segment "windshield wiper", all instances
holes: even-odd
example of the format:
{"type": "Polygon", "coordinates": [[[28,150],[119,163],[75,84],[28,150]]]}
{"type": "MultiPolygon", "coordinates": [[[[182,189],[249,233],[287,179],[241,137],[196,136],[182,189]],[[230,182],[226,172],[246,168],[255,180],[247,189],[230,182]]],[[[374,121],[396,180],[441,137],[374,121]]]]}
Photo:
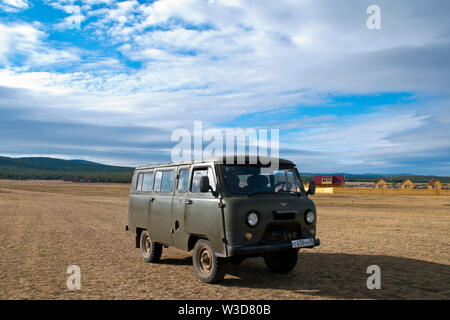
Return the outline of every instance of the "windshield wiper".
{"type": "Polygon", "coordinates": [[[299,197],[301,194],[300,192],[288,191],[277,191],[279,192],[271,191],[254,191],[256,192],[250,192],[245,194],[248,196],[249,196],[257,194],[288,194],[295,195],[299,197]]]}
{"type": "Polygon", "coordinates": [[[272,191],[254,191],[256,192],[250,192],[245,194],[248,196],[249,196],[257,194],[276,194],[276,192],[272,191]]]}
{"type": "Polygon", "coordinates": [[[281,191],[276,193],[286,193],[290,194],[295,195],[298,197],[300,197],[301,193],[302,194],[301,192],[289,191],[281,191]]]}

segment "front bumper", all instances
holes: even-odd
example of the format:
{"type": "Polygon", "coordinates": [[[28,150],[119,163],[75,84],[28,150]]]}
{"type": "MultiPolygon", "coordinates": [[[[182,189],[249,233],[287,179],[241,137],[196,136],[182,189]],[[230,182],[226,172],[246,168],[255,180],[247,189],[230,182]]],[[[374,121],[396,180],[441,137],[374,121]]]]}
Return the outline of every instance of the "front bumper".
{"type": "MultiPolygon", "coordinates": [[[[292,245],[289,241],[285,243],[269,244],[264,245],[250,246],[228,246],[228,252],[229,256],[244,255],[256,255],[271,252],[283,251],[285,250],[292,249],[292,245]]],[[[305,248],[312,248],[320,245],[320,239],[314,239],[314,246],[305,248]]]]}

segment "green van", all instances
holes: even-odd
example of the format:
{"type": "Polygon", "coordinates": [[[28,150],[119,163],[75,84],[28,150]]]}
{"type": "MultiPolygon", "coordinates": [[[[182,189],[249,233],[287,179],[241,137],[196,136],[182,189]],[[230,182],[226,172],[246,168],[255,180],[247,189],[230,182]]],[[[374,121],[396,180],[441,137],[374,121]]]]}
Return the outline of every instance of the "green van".
{"type": "Polygon", "coordinates": [[[314,203],[308,196],[315,193],[315,185],[312,180],[306,192],[294,162],[283,159],[265,158],[254,163],[247,156],[242,164],[228,164],[224,156],[213,159],[143,166],[135,169],[130,192],[127,230],[133,234],[144,261],[155,263],[159,261],[163,247],[171,246],[188,251],[193,250],[193,264],[196,275],[202,282],[211,283],[220,281],[226,273],[227,263],[239,264],[243,259],[251,257],[263,257],[268,268],[275,273],[288,273],[296,266],[299,248],[312,248],[321,244],[316,237],[317,212],[314,203]],[[267,163],[274,160],[278,162],[277,168],[273,169],[267,163]]]}

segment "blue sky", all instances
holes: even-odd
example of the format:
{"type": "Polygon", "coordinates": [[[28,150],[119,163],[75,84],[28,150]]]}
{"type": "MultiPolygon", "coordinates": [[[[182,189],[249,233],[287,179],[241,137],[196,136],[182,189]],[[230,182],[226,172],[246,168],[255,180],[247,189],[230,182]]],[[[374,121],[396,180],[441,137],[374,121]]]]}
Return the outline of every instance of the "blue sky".
{"type": "Polygon", "coordinates": [[[176,144],[170,138],[173,130],[179,128],[191,129],[195,120],[202,120],[206,128],[274,128],[280,130],[280,155],[295,161],[301,170],[308,172],[403,173],[450,175],[450,23],[450,5],[447,0],[423,1],[350,0],[345,2],[304,0],[258,1],[246,0],[162,0],[158,1],[62,0],[50,1],[0,0],[0,154],[10,156],[49,156],[134,166],[156,161],[169,161],[171,148],[176,144]],[[381,9],[381,30],[367,30],[367,6],[377,4],[381,9]]]}

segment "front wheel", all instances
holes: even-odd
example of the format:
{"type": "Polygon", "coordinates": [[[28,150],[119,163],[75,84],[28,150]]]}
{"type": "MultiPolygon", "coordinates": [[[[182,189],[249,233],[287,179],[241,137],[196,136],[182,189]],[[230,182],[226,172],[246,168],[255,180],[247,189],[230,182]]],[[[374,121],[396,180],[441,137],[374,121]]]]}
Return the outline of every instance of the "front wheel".
{"type": "Polygon", "coordinates": [[[196,274],[199,280],[206,283],[214,283],[218,282],[223,279],[226,273],[226,260],[216,256],[213,249],[210,244],[209,241],[201,239],[202,240],[198,240],[193,250],[193,266],[196,274]]]}
{"type": "Polygon", "coordinates": [[[264,260],[266,265],[271,271],[275,273],[282,274],[288,273],[294,269],[297,263],[298,259],[298,250],[294,249],[294,250],[270,253],[264,255],[264,260]]]}
{"type": "Polygon", "coordinates": [[[142,257],[144,261],[150,263],[154,263],[159,262],[162,252],[162,245],[158,243],[152,241],[149,234],[147,230],[143,230],[141,233],[140,238],[140,250],[142,257]]]}

